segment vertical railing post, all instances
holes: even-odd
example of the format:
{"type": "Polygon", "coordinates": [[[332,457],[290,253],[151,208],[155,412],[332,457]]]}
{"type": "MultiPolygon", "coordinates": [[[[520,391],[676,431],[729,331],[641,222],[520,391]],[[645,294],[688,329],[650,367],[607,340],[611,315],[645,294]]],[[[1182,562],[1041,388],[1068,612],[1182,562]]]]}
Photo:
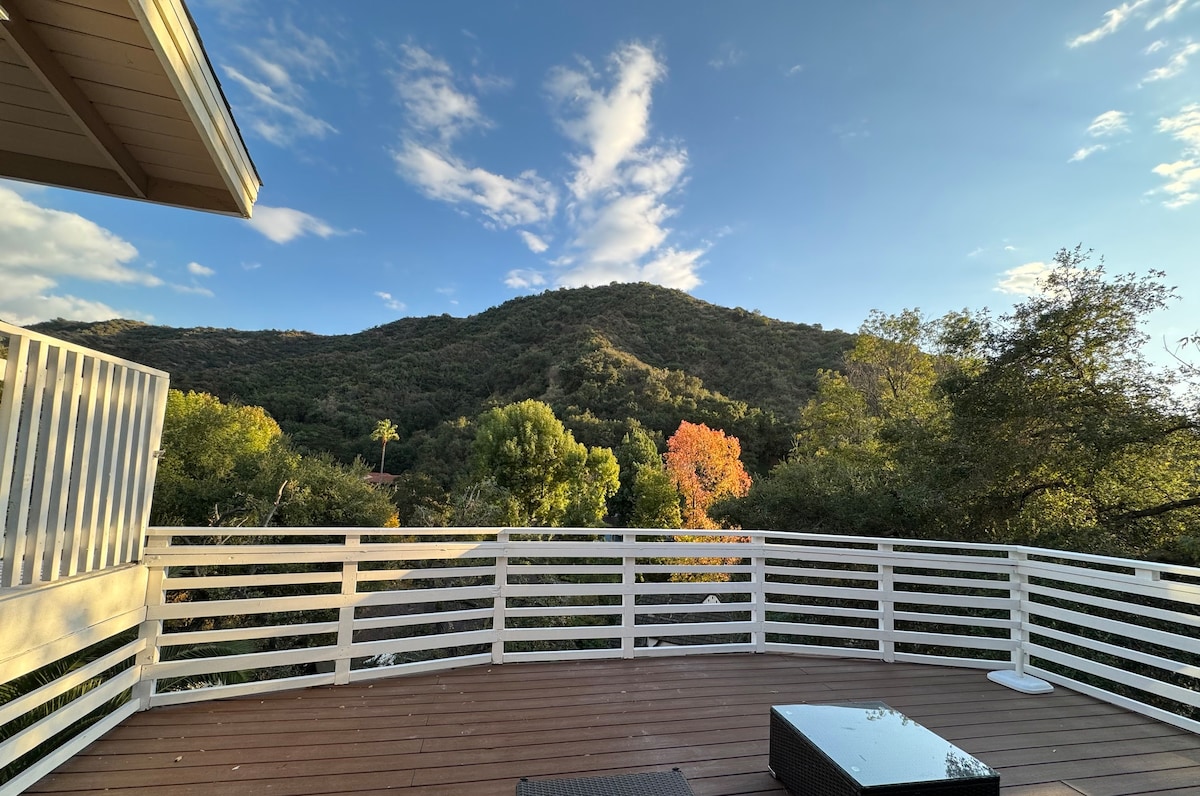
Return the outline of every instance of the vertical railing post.
{"type": "MultiPolygon", "coordinates": [[[[338,632],[335,656],[334,685],[348,684],[350,680],[355,610],[354,598],[357,593],[358,575],[358,560],[343,561],[342,569],[341,594],[344,602],[339,609],[338,632]]],[[[361,536],[356,533],[346,533],[345,538],[345,548],[347,553],[353,553],[360,546],[361,536]]]]}
{"type": "MultiPolygon", "coordinates": [[[[879,579],[878,586],[880,594],[879,600],[881,637],[880,642],[880,649],[883,661],[891,663],[895,661],[895,619],[894,615],[895,601],[895,592],[894,567],[891,563],[879,564],[879,579]]],[[[883,543],[878,545],[878,553],[890,559],[895,547],[891,544],[883,543]]]]}
{"type": "Polygon", "coordinates": [[[505,651],[505,637],[508,577],[507,571],[508,565],[508,553],[509,531],[505,529],[497,532],[497,542],[500,549],[495,560],[495,578],[496,594],[494,598],[493,627],[494,639],[492,645],[492,663],[497,664],[503,664],[505,651]]]}
{"type": "Polygon", "coordinates": [[[634,657],[636,626],[636,555],[634,555],[637,537],[636,533],[624,533],[622,537],[622,585],[621,642],[622,658],[629,659],[634,657]]]}
{"type": "Polygon", "coordinates": [[[1028,635],[1027,624],[1029,619],[1028,610],[1028,578],[1025,568],[1028,556],[1025,552],[1017,550],[1009,551],[1009,558],[1013,565],[1010,575],[1010,595],[1014,602],[1014,607],[1010,614],[1013,624],[1010,637],[1013,643],[1011,659],[1017,678],[1023,677],[1028,660],[1028,635]]]}
{"type": "MultiPolygon", "coordinates": [[[[163,621],[155,616],[157,608],[165,603],[164,586],[167,570],[166,565],[154,565],[149,567],[145,601],[147,614],[139,628],[139,639],[143,641],[144,645],[135,658],[135,664],[138,668],[138,681],[133,690],[132,699],[138,703],[138,711],[150,709],[152,699],[156,692],[157,679],[153,675],[154,668],[159,662],[161,658],[160,640],[163,633],[163,621]]],[[[164,536],[161,542],[162,546],[171,546],[171,537],[164,536]]]]}
{"type": "Polygon", "coordinates": [[[752,604],[751,619],[754,629],[751,634],[751,640],[755,653],[764,653],[766,642],[766,592],[765,587],[766,537],[761,535],[751,537],[752,549],[752,570],[751,581],[752,587],[751,598],[752,604]]]}

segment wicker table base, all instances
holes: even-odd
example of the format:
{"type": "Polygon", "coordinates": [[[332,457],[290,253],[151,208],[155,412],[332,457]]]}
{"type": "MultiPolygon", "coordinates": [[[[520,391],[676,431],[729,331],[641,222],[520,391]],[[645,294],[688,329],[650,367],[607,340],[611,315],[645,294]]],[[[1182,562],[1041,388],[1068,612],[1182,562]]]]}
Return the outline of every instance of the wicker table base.
{"type": "Polygon", "coordinates": [[[654,772],[569,779],[535,780],[522,779],[516,786],[516,796],[694,796],[682,774],[676,769],[668,772],[654,772]]]}

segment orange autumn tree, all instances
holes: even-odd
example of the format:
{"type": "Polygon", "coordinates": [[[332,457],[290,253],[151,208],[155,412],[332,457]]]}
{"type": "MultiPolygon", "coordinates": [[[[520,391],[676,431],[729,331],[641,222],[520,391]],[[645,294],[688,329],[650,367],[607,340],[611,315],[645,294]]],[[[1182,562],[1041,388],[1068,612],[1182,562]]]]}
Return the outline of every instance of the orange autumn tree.
{"type": "MultiPolygon", "coordinates": [[[[668,474],[683,499],[683,528],[715,529],[719,527],[708,515],[708,508],[717,500],[732,496],[743,497],[749,492],[751,481],[740,460],[740,441],[735,437],[726,435],[723,431],[684,421],[667,443],[666,466],[668,474]]],[[[729,573],[719,572],[676,573],[671,576],[671,581],[730,581],[729,573]]],[[[682,564],[725,567],[738,564],[741,559],[704,557],[681,560],[682,564]]],[[[704,538],[693,536],[676,536],[680,542],[704,541],[735,542],[749,541],[746,537],[726,536],[704,538]]]]}
{"type": "Polygon", "coordinates": [[[683,528],[714,529],[720,527],[708,517],[708,509],[715,501],[728,497],[743,497],[749,492],[751,481],[740,460],[740,441],[735,437],[726,435],[723,431],[684,421],[667,443],[666,464],[668,473],[683,499],[683,528]]]}

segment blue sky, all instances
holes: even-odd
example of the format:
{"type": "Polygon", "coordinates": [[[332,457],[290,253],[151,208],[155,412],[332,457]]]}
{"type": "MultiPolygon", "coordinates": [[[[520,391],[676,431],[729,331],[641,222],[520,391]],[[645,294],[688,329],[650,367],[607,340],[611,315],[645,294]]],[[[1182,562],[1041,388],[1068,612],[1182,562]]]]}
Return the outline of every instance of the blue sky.
{"type": "Polygon", "coordinates": [[[193,0],[189,5],[264,183],[252,222],[16,183],[0,183],[0,317],[22,324],[58,316],[93,320],[121,315],[169,325],[352,332],[407,316],[473,314],[518,295],[564,286],[644,280],[679,288],[709,302],[758,310],[771,317],[854,330],[870,311],[919,307],[933,315],[965,307],[1003,310],[1036,287],[1036,277],[1058,248],[1082,243],[1104,255],[1113,272],[1164,270],[1185,299],[1153,324],[1155,338],[1182,336],[1200,324],[1200,0],[929,2],[554,2],[320,3],[273,0],[193,0]]]}

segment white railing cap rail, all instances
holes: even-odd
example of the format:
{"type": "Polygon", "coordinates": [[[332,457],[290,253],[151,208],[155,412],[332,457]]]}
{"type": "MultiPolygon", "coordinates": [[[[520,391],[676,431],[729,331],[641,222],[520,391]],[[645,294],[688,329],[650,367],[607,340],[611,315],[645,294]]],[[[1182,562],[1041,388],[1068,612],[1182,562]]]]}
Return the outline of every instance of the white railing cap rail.
{"type": "Polygon", "coordinates": [[[0,320],[0,337],[24,337],[68,351],[151,375],[168,378],[169,374],[164,371],[139,363],[89,348],[55,337],[31,330],[0,320]]]}

